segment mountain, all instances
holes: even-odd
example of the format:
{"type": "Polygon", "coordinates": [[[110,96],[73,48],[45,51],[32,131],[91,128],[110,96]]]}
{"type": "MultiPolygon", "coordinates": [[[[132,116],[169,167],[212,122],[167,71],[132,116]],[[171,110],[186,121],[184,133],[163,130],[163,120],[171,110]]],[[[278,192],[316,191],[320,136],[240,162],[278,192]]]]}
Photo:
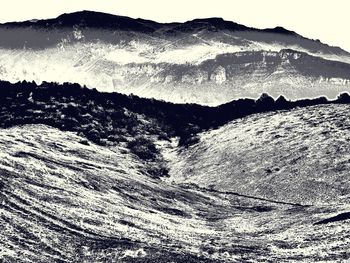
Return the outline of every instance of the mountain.
{"type": "Polygon", "coordinates": [[[235,262],[304,262],[349,260],[349,185],[348,180],[349,158],[348,118],[350,95],[342,94],[336,101],[330,102],[324,98],[291,102],[282,97],[275,101],[265,93],[257,100],[239,100],[215,107],[190,104],[176,104],[113,93],[104,93],[71,84],[44,83],[40,85],[24,82],[13,84],[0,80],[0,225],[0,262],[177,262],[208,262],[212,263],[235,262]]]}
{"type": "Polygon", "coordinates": [[[164,23],[87,11],[82,11],[50,19],[0,24],[0,262],[172,262],[176,263],[277,262],[330,262],[350,260],[348,232],[350,221],[348,172],[350,168],[349,106],[350,54],[341,49],[308,39],[284,28],[256,29],[218,18],[205,18],[179,23],[164,23]]]}
{"type": "Polygon", "coordinates": [[[315,40],[308,39],[281,27],[260,30],[217,18],[196,19],[183,23],[159,23],[152,21],[87,11],[61,15],[54,19],[7,23],[0,25],[0,79],[16,82],[24,80],[40,82],[49,81],[78,83],[102,91],[114,91],[179,103],[198,103],[204,105],[218,105],[241,97],[258,98],[262,92],[267,92],[276,98],[281,94],[290,99],[310,98],[324,95],[334,99],[339,92],[349,91],[350,80],[350,54],[337,47],[332,47],[315,40]]]}

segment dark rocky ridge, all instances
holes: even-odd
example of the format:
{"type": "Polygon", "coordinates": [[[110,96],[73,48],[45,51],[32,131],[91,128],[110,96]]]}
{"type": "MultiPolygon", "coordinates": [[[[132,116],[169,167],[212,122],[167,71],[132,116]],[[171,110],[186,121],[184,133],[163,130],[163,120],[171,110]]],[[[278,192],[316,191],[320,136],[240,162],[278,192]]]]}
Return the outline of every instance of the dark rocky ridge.
{"type": "MultiPolygon", "coordinates": [[[[244,117],[248,115],[269,111],[288,110],[297,107],[304,107],[321,104],[344,103],[350,103],[350,96],[346,93],[339,95],[338,100],[330,101],[324,97],[294,101],[288,101],[281,95],[276,101],[267,94],[263,94],[258,100],[246,99],[241,99],[215,107],[203,106],[192,104],[176,104],[133,96],[129,96],[116,93],[107,93],[99,92],[94,89],[83,88],[77,84],[66,83],[62,85],[54,83],[45,83],[38,85],[33,82],[22,82],[14,84],[2,81],[0,82],[1,98],[0,125],[5,128],[17,125],[39,123],[48,125],[65,130],[80,132],[84,134],[88,139],[101,144],[108,141],[114,142],[123,141],[127,136],[136,137],[145,133],[168,139],[175,137],[180,137],[180,144],[185,145],[191,141],[198,132],[219,127],[235,119],[244,117]]],[[[152,156],[145,159],[153,159],[152,156]]]]}
{"type": "MultiPolygon", "coordinates": [[[[303,47],[312,50],[325,49],[327,53],[330,51],[344,55],[350,55],[339,47],[332,47],[315,40],[308,39],[292,31],[279,26],[273,28],[259,29],[243,25],[216,17],[196,19],[182,23],[178,22],[166,23],[159,23],[155,21],[139,18],[135,19],[130,17],[114,15],[105,13],[84,10],[72,13],[62,14],[56,18],[39,20],[38,19],[20,22],[9,22],[0,24],[0,33],[5,39],[0,40],[0,45],[6,47],[22,47],[39,48],[51,46],[60,42],[61,39],[67,37],[67,30],[77,29],[81,29],[86,37],[85,40],[100,40],[112,43],[115,32],[120,32],[126,34],[121,38],[128,41],[128,36],[132,35],[134,39],[141,39],[149,35],[163,39],[178,37],[192,37],[188,34],[199,33],[203,31],[208,33],[206,37],[211,38],[211,33],[215,33],[226,32],[242,34],[242,38],[248,37],[248,39],[256,41],[263,41],[269,43],[276,42],[283,42],[291,44],[296,44],[300,40],[303,47]],[[10,34],[12,30],[15,32],[21,32],[23,36],[10,34]],[[38,38],[45,43],[36,42],[33,38],[38,38]],[[103,32],[109,32],[109,36],[104,34],[103,32]],[[137,36],[141,33],[142,36],[137,36]]],[[[226,38],[227,36],[216,34],[215,38],[226,38]]]]}
{"type": "Polygon", "coordinates": [[[316,223],[315,224],[315,225],[319,225],[332,223],[340,221],[349,220],[350,218],[350,212],[344,212],[346,213],[342,213],[337,215],[333,217],[328,218],[320,221],[316,223]]]}
{"type": "Polygon", "coordinates": [[[177,22],[169,23],[159,23],[154,21],[142,19],[135,19],[125,16],[114,15],[105,13],[85,10],[61,15],[56,18],[51,19],[17,22],[10,22],[2,24],[2,26],[9,27],[23,27],[46,28],[55,28],[64,27],[71,28],[75,26],[102,29],[126,30],[147,33],[154,33],[159,30],[165,32],[189,32],[206,29],[213,31],[221,30],[238,31],[259,31],[283,34],[297,35],[295,32],[287,30],[282,27],[278,27],[261,30],[245,26],[240,24],[215,17],[208,18],[196,19],[182,23],[177,22]]]}

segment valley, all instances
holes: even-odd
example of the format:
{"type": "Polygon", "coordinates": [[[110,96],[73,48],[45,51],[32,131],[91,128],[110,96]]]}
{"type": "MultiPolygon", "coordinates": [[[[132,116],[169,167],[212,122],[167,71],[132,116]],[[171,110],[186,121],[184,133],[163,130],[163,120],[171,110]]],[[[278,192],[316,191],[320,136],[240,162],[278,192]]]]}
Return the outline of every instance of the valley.
{"type": "Polygon", "coordinates": [[[117,94],[102,93],[68,84],[62,87],[47,83],[43,86],[25,83],[15,85],[7,84],[6,106],[1,109],[0,117],[4,126],[0,130],[1,152],[0,219],[2,227],[0,256],[4,262],[68,262],[75,261],[104,262],[112,260],[119,262],[237,262],[297,262],[349,260],[348,248],[350,239],[347,229],[350,222],[345,215],[350,209],[346,201],[348,189],[346,150],[348,146],[346,113],[349,106],[345,95],[340,96],[336,104],[321,100],[309,101],[307,105],[286,110],[271,110],[270,99],[257,109],[261,111],[229,120],[217,127],[201,127],[201,112],[213,111],[213,119],[217,119],[214,109],[201,106],[170,104],[117,94]],[[186,144],[181,144],[181,131],[187,126],[186,144]],[[190,106],[193,117],[184,117],[190,106]],[[87,118],[93,127],[85,128],[87,118]],[[169,116],[177,116],[182,122],[175,121],[169,116]]]}
{"type": "Polygon", "coordinates": [[[215,17],[195,19],[185,22],[161,23],[149,20],[89,11],[62,14],[55,18],[0,24],[0,262],[8,263],[87,262],[156,263],[297,262],[350,262],[350,207],[349,203],[350,137],[350,53],[338,47],[331,46],[279,26],[272,28],[258,29],[215,17]]]}

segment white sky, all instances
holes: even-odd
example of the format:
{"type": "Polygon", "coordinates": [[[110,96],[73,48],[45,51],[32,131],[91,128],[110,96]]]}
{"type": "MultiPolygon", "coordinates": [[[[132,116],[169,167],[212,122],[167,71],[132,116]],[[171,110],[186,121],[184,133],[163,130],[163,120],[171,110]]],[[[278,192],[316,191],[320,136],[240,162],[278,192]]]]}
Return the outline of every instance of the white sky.
{"type": "Polygon", "coordinates": [[[350,52],[350,0],[296,0],[292,1],[282,0],[187,0],[91,0],[1,0],[0,17],[0,22],[19,21],[36,18],[40,19],[56,17],[60,14],[70,12],[82,10],[93,10],[132,17],[149,19],[161,22],[182,22],[196,18],[211,17],[219,17],[252,27],[263,28],[281,26],[307,37],[320,40],[325,43],[343,48],[350,52]]]}

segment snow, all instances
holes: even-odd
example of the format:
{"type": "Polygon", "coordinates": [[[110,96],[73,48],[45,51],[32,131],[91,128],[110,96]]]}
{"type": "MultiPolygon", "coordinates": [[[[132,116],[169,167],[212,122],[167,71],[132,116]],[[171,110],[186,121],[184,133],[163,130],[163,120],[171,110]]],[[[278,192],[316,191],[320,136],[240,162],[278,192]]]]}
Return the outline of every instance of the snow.
{"type": "Polygon", "coordinates": [[[350,124],[348,120],[349,105],[328,105],[297,109],[286,112],[259,114],[236,120],[218,129],[202,133],[200,137],[200,142],[190,147],[188,151],[179,151],[177,157],[172,156],[173,164],[170,172],[175,183],[195,183],[205,187],[213,186],[217,190],[237,192],[248,195],[288,202],[308,204],[347,204],[346,199],[349,195],[345,189],[350,189],[350,185],[347,179],[349,152],[350,146],[347,133],[350,124]]]}
{"type": "MultiPolygon", "coordinates": [[[[143,175],[144,164],[118,146],[106,147],[93,144],[86,145],[79,143],[83,138],[71,132],[65,132],[43,125],[27,125],[0,130],[1,173],[2,191],[0,211],[2,230],[0,237],[0,257],[6,257],[13,261],[19,261],[24,253],[28,258],[28,262],[34,262],[66,259],[70,261],[77,258],[91,262],[107,258],[117,261],[130,258],[152,260],[157,251],[167,258],[163,251],[177,252],[179,257],[189,254],[230,262],[240,261],[248,257],[258,261],[300,262],[300,256],[307,260],[319,260],[329,256],[334,258],[347,252],[349,242],[347,222],[334,223],[329,227],[311,225],[321,219],[349,209],[348,204],[317,205],[309,207],[299,207],[246,197],[212,192],[207,189],[184,184],[186,180],[202,186],[210,176],[219,184],[226,179],[218,177],[215,171],[227,176],[224,168],[211,163],[236,153],[237,143],[245,144],[245,150],[255,152],[253,143],[262,148],[266,147],[266,133],[259,136],[261,142],[257,142],[254,135],[259,118],[249,117],[243,120],[239,128],[236,121],[220,129],[201,134],[201,144],[177,151],[177,137],[170,142],[158,141],[157,145],[172,170],[172,178],[165,180],[156,180],[143,175]],[[133,241],[126,247],[115,245],[111,248],[97,247],[90,240],[115,240],[122,237],[133,241]],[[205,169],[212,169],[197,177],[198,163],[205,169]],[[170,213],[165,209],[178,209],[186,216],[170,213]],[[188,169],[185,178],[182,169],[186,169],[186,162],[194,168],[191,173],[188,169]],[[55,248],[61,252],[57,254],[43,248],[55,248]],[[319,245],[319,238],[325,240],[323,246],[319,245]],[[259,211],[260,207],[266,207],[266,212],[259,211]],[[203,152],[203,142],[208,152],[203,152]],[[189,155],[195,163],[188,162],[189,155]],[[202,156],[193,156],[194,152],[202,156]],[[332,254],[328,251],[334,248],[332,254]]],[[[298,112],[289,117],[270,114],[268,124],[276,127],[285,122],[301,132],[304,128],[299,122],[298,112]]],[[[230,167],[231,175],[240,169],[231,162],[221,162],[230,167]]],[[[320,116],[310,114],[310,121],[320,120],[320,116]]],[[[322,117],[332,116],[330,111],[322,110],[322,117]]],[[[300,140],[293,143],[300,145],[300,140]]]]}

